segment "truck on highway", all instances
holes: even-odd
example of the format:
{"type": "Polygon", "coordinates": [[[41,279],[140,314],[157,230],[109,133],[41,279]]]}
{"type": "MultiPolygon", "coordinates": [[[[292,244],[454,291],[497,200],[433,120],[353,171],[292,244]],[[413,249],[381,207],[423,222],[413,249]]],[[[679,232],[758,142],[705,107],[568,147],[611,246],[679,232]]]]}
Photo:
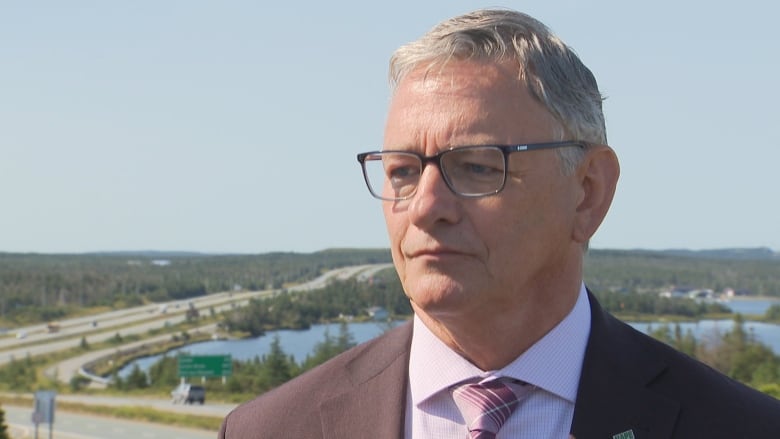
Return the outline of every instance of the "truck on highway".
{"type": "Polygon", "coordinates": [[[201,405],[205,403],[205,389],[203,386],[193,385],[186,383],[182,383],[171,392],[172,400],[173,403],[193,404],[196,402],[200,403],[201,405]]]}

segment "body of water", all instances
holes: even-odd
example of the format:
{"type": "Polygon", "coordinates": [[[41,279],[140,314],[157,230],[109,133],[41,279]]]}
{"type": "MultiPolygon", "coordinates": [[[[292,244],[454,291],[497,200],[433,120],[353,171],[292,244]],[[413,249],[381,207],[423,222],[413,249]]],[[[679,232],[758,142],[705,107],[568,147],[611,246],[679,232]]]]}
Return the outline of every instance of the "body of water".
{"type": "MultiPolygon", "coordinates": [[[[165,355],[173,356],[180,352],[186,352],[192,355],[231,355],[233,359],[244,361],[265,355],[270,351],[271,344],[275,336],[279,337],[281,346],[287,355],[291,355],[298,363],[302,363],[313,351],[316,345],[324,340],[326,332],[333,337],[338,336],[340,324],[316,325],[307,330],[282,330],[270,332],[260,337],[235,340],[216,340],[196,343],[173,350],[165,355]]],[[[707,341],[733,328],[733,320],[704,320],[697,322],[679,323],[684,335],[689,329],[697,339],[707,341]]],[[[746,329],[754,334],[757,340],[771,347],[775,353],[780,354],[780,325],[749,321],[744,324],[746,329]]],[[[743,314],[762,315],[772,304],[780,304],[780,300],[744,299],[734,299],[723,303],[734,311],[743,314]]],[[[383,333],[387,328],[386,324],[374,322],[349,323],[349,330],[356,343],[365,342],[383,333]]],[[[134,360],[118,372],[121,377],[127,377],[136,363],[144,372],[163,356],[157,355],[134,360]]],[[[643,332],[647,333],[662,326],[664,322],[640,323],[627,322],[633,327],[643,332]]]]}
{"type": "MultiPolygon", "coordinates": [[[[697,322],[683,322],[679,324],[684,335],[689,331],[700,341],[706,342],[718,339],[720,335],[733,329],[734,320],[702,320],[697,322]]],[[[759,341],[769,346],[776,354],[780,354],[780,325],[753,321],[746,321],[743,327],[759,341]]],[[[764,315],[769,307],[776,304],[780,305],[780,299],[750,299],[736,298],[722,303],[736,313],[747,315],[764,315]]],[[[648,333],[663,326],[665,322],[640,323],[628,322],[632,327],[643,332],[648,333]]],[[[674,331],[674,324],[669,324],[670,328],[674,331]]]]}
{"type": "Polygon", "coordinates": [[[726,306],[730,308],[733,312],[745,315],[763,315],[773,305],[780,305],[780,299],[743,299],[737,298],[722,302],[726,306]]]}
{"type": "MultiPolygon", "coordinates": [[[[164,355],[173,356],[180,352],[185,352],[191,355],[231,355],[233,359],[245,361],[268,354],[275,336],[279,337],[281,347],[287,355],[292,357],[300,364],[313,352],[317,344],[324,341],[327,332],[334,338],[339,335],[340,324],[330,324],[326,325],[314,325],[306,330],[284,330],[272,331],[258,337],[232,340],[215,340],[195,343],[172,350],[164,355]]],[[[355,343],[361,343],[372,339],[382,334],[388,327],[388,323],[372,322],[362,322],[358,323],[349,323],[349,331],[355,343]]],[[[138,359],[123,367],[119,372],[120,377],[127,377],[132,370],[133,366],[137,364],[141,370],[145,371],[162,357],[162,354],[138,359]]]]}
{"type": "MultiPolygon", "coordinates": [[[[696,338],[696,339],[705,343],[716,340],[724,333],[732,330],[734,322],[731,320],[702,320],[697,322],[683,322],[679,323],[683,335],[690,331],[696,338]]],[[[776,354],[780,354],[780,325],[760,322],[748,321],[744,325],[745,330],[754,335],[755,339],[771,348],[776,354]]],[[[649,333],[663,326],[664,322],[655,322],[651,323],[645,322],[626,322],[636,329],[645,333],[649,333]]],[[[673,332],[675,328],[675,324],[667,324],[673,332]]]]}

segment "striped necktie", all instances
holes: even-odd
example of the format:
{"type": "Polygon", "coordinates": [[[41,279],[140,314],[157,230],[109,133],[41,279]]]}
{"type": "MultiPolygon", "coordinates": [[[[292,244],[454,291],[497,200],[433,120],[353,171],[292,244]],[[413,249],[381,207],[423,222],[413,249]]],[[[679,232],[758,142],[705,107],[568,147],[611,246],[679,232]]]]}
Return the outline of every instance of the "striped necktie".
{"type": "Polygon", "coordinates": [[[495,439],[497,432],[519,404],[521,400],[516,393],[500,379],[495,379],[487,382],[463,384],[453,389],[452,394],[455,402],[462,414],[469,432],[469,439],[495,439]]]}

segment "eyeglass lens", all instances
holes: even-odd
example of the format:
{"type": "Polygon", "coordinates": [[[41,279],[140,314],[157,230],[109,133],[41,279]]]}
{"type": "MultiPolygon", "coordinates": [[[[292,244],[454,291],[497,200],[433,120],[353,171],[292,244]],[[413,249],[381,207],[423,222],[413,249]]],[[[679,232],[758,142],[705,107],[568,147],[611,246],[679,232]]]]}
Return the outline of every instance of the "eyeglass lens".
{"type": "MultiPolygon", "coordinates": [[[[487,146],[458,148],[442,152],[437,156],[430,157],[424,160],[437,162],[446,183],[453,192],[465,196],[480,196],[496,193],[503,187],[505,176],[505,160],[503,152],[499,148],[487,146]]],[[[388,200],[397,200],[411,197],[416,190],[423,167],[423,159],[416,154],[403,152],[381,152],[368,155],[364,162],[365,176],[371,191],[377,197],[388,200]]]]}

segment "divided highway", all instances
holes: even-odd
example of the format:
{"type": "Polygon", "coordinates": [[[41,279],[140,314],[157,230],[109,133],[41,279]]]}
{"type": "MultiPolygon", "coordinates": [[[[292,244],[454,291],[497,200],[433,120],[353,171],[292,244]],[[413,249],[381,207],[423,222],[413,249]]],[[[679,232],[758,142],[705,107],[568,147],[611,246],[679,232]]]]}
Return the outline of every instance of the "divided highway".
{"type": "MultiPolygon", "coordinates": [[[[0,339],[0,366],[12,360],[55,352],[79,346],[83,337],[91,345],[114,338],[118,334],[124,337],[137,334],[141,335],[148,334],[150,330],[159,329],[182,322],[186,319],[186,311],[191,306],[198,310],[200,314],[210,313],[212,309],[218,313],[237,307],[245,306],[251,298],[257,298],[275,294],[273,290],[249,292],[223,292],[183,301],[171,302],[164,304],[148,305],[60,321],[58,332],[48,333],[46,325],[37,325],[15,329],[13,334],[24,333],[25,338],[18,338],[10,335],[0,339]]],[[[140,341],[119,345],[100,351],[89,352],[77,357],[66,360],[48,370],[49,376],[55,376],[64,383],[68,383],[83,365],[114,352],[119,349],[125,350],[136,346],[170,338],[170,333],[154,337],[145,337],[140,341]]],[[[288,288],[291,291],[313,290],[323,288],[333,279],[346,279],[354,277],[365,280],[378,271],[391,267],[391,264],[374,264],[341,268],[329,271],[314,280],[288,288]]],[[[212,324],[201,327],[195,330],[210,332],[216,332],[216,326],[212,324]]]]}
{"type": "MultiPolygon", "coordinates": [[[[7,363],[12,358],[20,359],[27,355],[36,356],[78,346],[82,337],[92,344],[112,338],[118,333],[124,336],[132,334],[147,334],[150,329],[157,329],[183,321],[190,302],[201,313],[219,312],[246,305],[250,299],[275,294],[272,290],[250,292],[218,293],[182,302],[169,302],[162,313],[161,303],[60,321],[58,333],[49,333],[45,324],[16,329],[14,333],[24,332],[24,339],[10,335],[0,339],[0,365],[7,363]]],[[[143,438],[188,439],[215,437],[215,433],[70,413],[59,411],[55,417],[53,439],[143,438]]],[[[99,406],[145,406],[159,410],[222,417],[234,408],[236,404],[174,405],[168,398],[119,397],[57,394],[57,400],[99,406]]],[[[77,357],[68,359],[49,369],[47,373],[66,383],[75,375],[84,364],[113,353],[118,349],[128,349],[134,346],[170,338],[170,333],[98,351],[91,351],[77,357]]],[[[366,280],[378,271],[391,267],[391,264],[376,264],[341,268],[327,272],[314,280],[288,288],[291,292],[324,288],[332,280],[356,277],[361,280],[366,280]]],[[[3,406],[14,438],[32,438],[34,426],[31,422],[32,407],[3,406]]],[[[216,324],[202,326],[196,330],[211,332],[216,331],[216,324]]],[[[48,437],[48,427],[41,424],[40,437],[48,437]]]]}

